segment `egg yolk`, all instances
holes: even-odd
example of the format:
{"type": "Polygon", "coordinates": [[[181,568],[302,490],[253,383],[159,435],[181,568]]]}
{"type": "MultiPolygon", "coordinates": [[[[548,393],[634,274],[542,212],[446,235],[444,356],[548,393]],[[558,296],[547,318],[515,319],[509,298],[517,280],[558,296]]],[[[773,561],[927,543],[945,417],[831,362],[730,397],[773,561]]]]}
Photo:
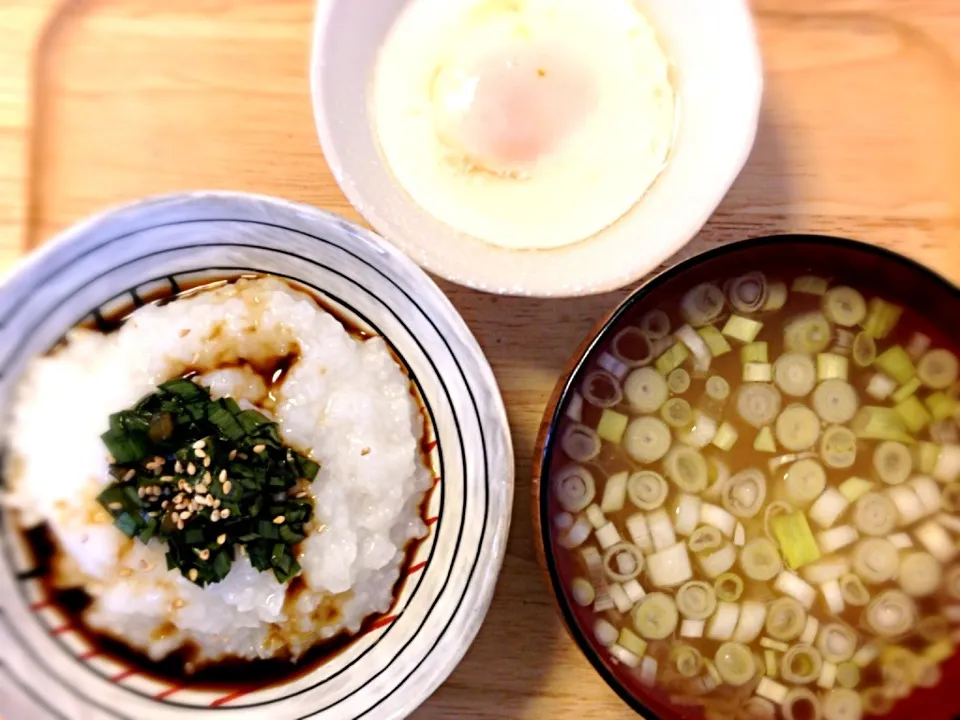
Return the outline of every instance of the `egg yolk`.
{"type": "Polygon", "coordinates": [[[476,165],[490,171],[506,174],[519,170],[557,151],[563,143],[583,122],[596,105],[596,83],[585,67],[559,48],[524,45],[503,49],[442,68],[433,89],[438,132],[444,143],[476,165]]]}

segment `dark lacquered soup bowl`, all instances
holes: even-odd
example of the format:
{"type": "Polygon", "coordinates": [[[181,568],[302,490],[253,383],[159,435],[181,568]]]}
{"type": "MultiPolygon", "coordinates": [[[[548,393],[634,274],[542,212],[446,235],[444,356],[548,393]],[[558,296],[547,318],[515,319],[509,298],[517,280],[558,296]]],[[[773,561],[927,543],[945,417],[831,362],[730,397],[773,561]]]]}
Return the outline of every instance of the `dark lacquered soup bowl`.
{"type": "MultiPolygon", "coordinates": [[[[680,341],[676,332],[689,316],[679,311],[684,294],[702,283],[713,283],[729,297],[731,280],[752,272],[761,273],[771,284],[776,279],[785,279],[792,303],[796,286],[790,285],[798,276],[811,277],[826,281],[821,289],[802,288],[804,309],[826,307],[825,287],[850,286],[858,290],[866,302],[862,314],[870,317],[861,318],[853,308],[854,323],[838,322],[830,348],[821,352],[833,353],[857,334],[884,334],[885,330],[867,327],[875,321],[873,297],[904,310],[898,324],[882,342],[904,347],[925,337],[930,348],[943,348],[956,353],[959,345],[957,318],[960,313],[960,290],[933,270],[895,253],[860,242],[831,237],[808,235],[782,235],[747,240],[717,248],[692,258],[659,275],[635,291],[601,323],[576,352],[554,392],[545,412],[534,460],[533,487],[533,517],[538,555],[568,632],[601,677],[634,711],[647,718],[697,718],[705,716],[704,706],[693,703],[678,703],[676,695],[660,687],[656,681],[644,683],[636,645],[631,646],[635,654],[623,653],[619,645],[611,650],[612,638],[602,643],[597,637],[597,619],[606,618],[618,629],[626,627],[642,635],[630,621],[645,595],[664,588],[651,586],[649,554],[637,579],[644,590],[638,590],[636,583],[626,599],[620,592],[616,609],[596,608],[591,591],[586,599],[577,591],[574,580],[589,575],[579,550],[594,541],[603,552],[605,543],[593,534],[600,527],[595,521],[585,544],[570,539],[571,524],[590,514],[584,506],[572,509],[558,497],[557,480],[573,462],[592,468],[609,457],[608,467],[625,471],[637,471],[645,466],[637,458],[617,459],[616,439],[611,442],[609,424],[594,449],[589,446],[600,423],[618,417],[618,412],[607,413],[604,407],[619,411],[628,401],[619,401],[620,384],[625,387],[627,375],[641,366],[657,367],[656,357],[671,343],[680,341]],[[652,310],[665,310],[672,321],[666,344],[657,345],[648,360],[642,359],[650,348],[630,349],[629,334],[645,325],[652,310]],[[584,457],[573,458],[564,438],[571,425],[586,426],[587,449],[580,445],[574,454],[583,453],[584,457]],[[597,378],[613,378],[613,390],[595,382],[597,378]],[[617,397],[604,402],[609,390],[617,397]],[[585,391],[585,383],[593,385],[591,390],[585,391]],[[591,395],[599,406],[591,405],[591,395]]],[[[884,706],[878,699],[875,714],[893,718],[960,718],[960,696],[951,689],[960,679],[960,660],[954,655],[939,658],[930,673],[884,706]]],[[[956,441],[956,415],[941,421],[939,414],[935,423],[925,428],[946,446],[956,441]]],[[[712,716],[739,718],[763,717],[742,710],[747,695],[712,716]]],[[[815,680],[805,687],[823,700],[830,689],[842,687],[829,677],[821,688],[815,680]]],[[[960,626],[932,619],[944,642],[958,642],[950,638],[960,626]]],[[[794,707],[795,720],[817,717],[815,707],[802,702],[794,707]]],[[[935,614],[932,596],[917,599],[918,615],[935,614]]],[[[790,338],[770,340],[771,358],[789,348],[790,338]]],[[[894,640],[922,655],[921,645],[913,645],[911,629],[894,640]]],[[[778,483],[787,482],[771,470],[766,491],[775,496],[780,490],[778,483]]],[[[729,357],[740,373],[741,344],[727,337],[733,347],[729,357]]],[[[953,550],[944,550],[944,578],[960,559],[953,559],[953,550]]],[[[867,586],[871,597],[887,588],[897,588],[895,575],[885,585],[867,586]]],[[[878,671],[879,659],[862,665],[863,679],[878,671]]],[[[750,704],[751,710],[773,707],[777,717],[784,717],[780,704],[750,704]]],[[[670,470],[659,460],[646,465],[670,478],[670,470]]],[[[944,474],[946,469],[918,468],[915,463],[913,474],[944,474]]],[[[857,418],[843,424],[856,429],[857,445],[864,449],[857,418]]],[[[757,432],[741,423],[739,443],[748,445],[754,436],[744,437],[745,431],[757,432]]],[[[595,514],[604,489],[598,478],[593,506],[595,514]]],[[[854,626],[852,606],[848,603],[842,621],[854,626]]],[[[688,367],[694,383],[703,382],[707,373],[700,374],[688,367]]],[[[913,538],[915,547],[900,552],[926,551],[924,543],[913,538]]],[[[732,400],[742,379],[738,376],[730,381],[732,400]]],[[[757,651],[757,676],[763,675],[762,650],[757,651]]],[[[724,317],[737,311],[727,306],[716,327],[723,327],[724,317]]],[[[701,450],[705,456],[717,450],[712,445],[701,450]]],[[[874,372],[874,366],[867,361],[862,372],[874,372]]],[[[623,427],[613,429],[614,438],[623,436],[623,427]]],[[[941,520],[944,512],[957,514],[948,507],[938,509],[941,520]]],[[[775,673],[767,672],[774,680],[789,684],[775,673]]],[[[836,524],[853,523],[846,514],[836,524]]],[[[667,363],[658,369],[666,372],[674,366],[667,363]]],[[[884,484],[873,478],[880,491],[885,491],[884,484]]],[[[670,637],[676,638],[681,631],[679,624],[670,637]]],[[[937,478],[943,488],[951,479],[937,478]]],[[[630,541],[620,522],[622,539],[630,541]]],[[[913,448],[914,440],[908,437],[903,440],[913,448]]],[[[888,647],[887,642],[874,642],[879,647],[888,647]]],[[[913,360],[920,362],[921,347],[913,360]]],[[[856,497],[848,505],[852,514],[856,497]]],[[[741,601],[749,597],[750,584],[741,601]]],[[[813,405],[812,397],[800,399],[813,405]]],[[[690,354],[687,366],[697,358],[690,354]]],[[[816,603],[824,602],[818,591],[816,603]]],[[[821,423],[825,431],[828,422],[824,418],[821,423]]],[[[793,400],[785,397],[784,408],[793,400]]],[[[747,292],[747,302],[756,300],[747,292]]],[[[947,394],[957,390],[955,382],[947,394]]],[[[863,686],[851,685],[859,693],[863,686]]],[[[870,400],[866,405],[884,404],[870,400]]],[[[669,596],[675,587],[664,590],[669,596]]],[[[850,384],[855,384],[852,368],[850,384]]],[[[711,619],[706,622],[709,636],[711,619]]],[[[950,534],[952,544],[958,535],[950,534]]],[[[756,318],[766,317],[759,310],[756,318]]],[[[899,398],[910,391],[906,387],[899,398]]],[[[630,590],[630,582],[621,586],[630,590]]],[[[869,607],[864,601],[862,613],[869,607]]],[[[774,596],[761,598],[764,603],[774,596]]],[[[873,641],[868,633],[864,640],[873,641]]],[[[913,530],[905,526],[897,530],[913,530]]],[[[785,452],[783,445],[777,452],[785,452]]]]}

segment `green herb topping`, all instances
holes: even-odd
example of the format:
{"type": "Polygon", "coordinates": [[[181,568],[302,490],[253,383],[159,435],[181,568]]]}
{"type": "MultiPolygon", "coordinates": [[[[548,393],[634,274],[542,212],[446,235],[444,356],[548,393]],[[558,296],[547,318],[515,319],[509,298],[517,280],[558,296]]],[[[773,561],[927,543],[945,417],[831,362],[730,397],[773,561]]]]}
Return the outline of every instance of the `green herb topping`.
{"type": "Polygon", "coordinates": [[[207,390],[188,379],[175,379],[160,385],[157,391],[141,399],[134,408],[113,414],[102,439],[112,457],[110,472],[114,480],[97,498],[114,519],[114,524],[126,535],[146,543],[155,537],[167,543],[167,565],[200,586],[220,581],[229,573],[238,545],[258,571],[272,570],[279,582],[284,582],[301,572],[292,547],[304,539],[313,508],[306,485],[315,478],[320,466],[282,444],[276,424],[255,410],[242,410],[232,398],[213,400],[207,390]]]}

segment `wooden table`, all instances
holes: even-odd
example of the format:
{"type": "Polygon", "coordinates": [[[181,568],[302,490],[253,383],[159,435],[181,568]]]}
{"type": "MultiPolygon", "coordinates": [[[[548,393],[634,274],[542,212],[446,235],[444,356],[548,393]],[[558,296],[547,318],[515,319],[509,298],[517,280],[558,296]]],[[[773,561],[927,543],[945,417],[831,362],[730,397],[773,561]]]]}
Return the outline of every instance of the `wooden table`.
{"type": "MultiPolygon", "coordinates": [[[[307,73],[313,2],[303,0],[0,0],[0,266],[5,267],[58,230],[102,206],[154,193],[195,188],[227,188],[272,194],[311,203],[360,221],[332,180],[319,149],[311,113],[307,73]]],[[[766,98],[757,145],[744,173],[702,234],[670,263],[716,244],[758,234],[802,230],[854,236],[895,248],[960,281],[960,18],[958,0],[757,0],[756,11],[767,72],[766,98]]],[[[627,290],[587,299],[544,301],[489,296],[441,283],[478,337],[498,377],[512,424],[517,460],[517,494],[509,552],[492,609],[472,650],[446,683],[415,715],[426,718],[628,718],[630,713],[597,677],[564,632],[535,561],[529,517],[529,464],[542,409],[567,357],[596,321],[624,296],[627,290]]]]}

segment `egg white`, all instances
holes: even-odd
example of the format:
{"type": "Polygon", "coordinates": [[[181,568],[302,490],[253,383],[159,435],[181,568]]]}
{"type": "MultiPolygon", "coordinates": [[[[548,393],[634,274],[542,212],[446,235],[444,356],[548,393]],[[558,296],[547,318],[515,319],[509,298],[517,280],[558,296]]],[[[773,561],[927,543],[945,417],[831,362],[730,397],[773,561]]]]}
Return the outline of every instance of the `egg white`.
{"type": "Polygon", "coordinates": [[[650,24],[631,0],[414,0],[397,22],[380,52],[372,90],[372,120],[385,161],[399,183],[430,214],[458,230],[492,244],[513,249],[547,249],[582,241],[615,222],[636,204],[663,169],[674,135],[676,97],[669,78],[668,61],[650,24]],[[563,114],[540,155],[516,161],[483,153],[485,124],[463,122],[475,84],[471,75],[490,58],[510,59],[516,52],[539,58],[541,51],[545,60],[540,77],[557,70],[589,81],[570,84],[573,93],[585,92],[567,101],[571,118],[563,114]]]}

